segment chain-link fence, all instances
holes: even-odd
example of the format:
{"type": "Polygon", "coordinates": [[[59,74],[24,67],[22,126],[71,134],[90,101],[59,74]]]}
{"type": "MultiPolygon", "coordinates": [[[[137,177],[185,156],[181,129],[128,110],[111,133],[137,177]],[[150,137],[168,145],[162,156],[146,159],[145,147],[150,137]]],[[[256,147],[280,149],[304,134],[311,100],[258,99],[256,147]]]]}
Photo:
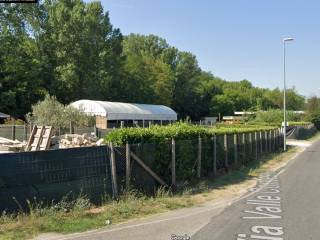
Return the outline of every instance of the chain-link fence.
{"type": "Polygon", "coordinates": [[[118,193],[129,188],[138,189],[146,193],[153,193],[160,186],[165,186],[175,188],[188,183],[192,179],[218,175],[235,168],[248,164],[252,161],[260,159],[266,154],[278,151],[283,148],[283,137],[279,130],[272,131],[223,135],[218,135],[210,137],[200,137],[193,139],[169,139],[164,141],[151,143],[130,144],[115,147],[111,146],[90,147],[4,154],[0,154],[0,210],[17,208],[17,202],[24,207],[27,199],[42,199],[49,202],[58,201],[65,196],[76,197],[81,193],[87,196],[94,202],[99,202],[104,196],[112,196],[117,197],[118,193]]]}

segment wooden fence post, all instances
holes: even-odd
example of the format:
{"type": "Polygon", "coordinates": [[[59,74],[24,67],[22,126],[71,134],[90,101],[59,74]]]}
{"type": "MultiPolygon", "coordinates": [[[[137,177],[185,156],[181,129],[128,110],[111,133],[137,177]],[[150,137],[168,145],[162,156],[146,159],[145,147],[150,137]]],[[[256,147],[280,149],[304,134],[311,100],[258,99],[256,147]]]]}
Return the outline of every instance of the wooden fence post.
{"type": "Polygon", "coordinates": [[[216,135],[214,135],[213,140],[213,173],[215,177],[217,174],[217,139],[216,135]]]}
{"type": "Polygon", "coordinates": [[[172,178],[172,187],[174,191],[176,187],[176,145],[175,140],[176,139],[172,138],[172,164],[171,168],[172,178]]]}
{"type": "Polygon", "coordinates": [[[272,151],[275,152],[275,130],[272,130],[272,151]]]}
{"type": "Polygon", "coordinates": [[[246,160],[246,144],[245,137],[245,133],[242,133],[242,137],[243,151],[243,161],[245,164],[246,160]]]}
{"type": "Polygon", "coordinates": [[[225,166],[227,169],[229,165],[228,162],[228,140],[227,142],[228,138],[227,140],[228,137],[226,133],[224,136],[224,145],[225,159],[225,166]]]}
{"type": "Polygon", "coordinates": [[[257,132],[254,132],[255,140],[255,159],[258,160],[258,136],[257,132]]]}
{"type": "Polygon", "coordinates": [[[237,135],[235,132],[234,137],[234,160],[236,167],[238,164],[238,146],[237,135]]]}
{"type": "Polygon", "coordinates": [[[110,156],[111,174],[112,186],[113,196],[114,198],[118,198],[118,193],[117,178],[116,169],[115,154],[114,150],[113,145],[112,143],[109,143],[110,150],[111,152],[110,156]]]}
{"type": "Polygon", "coordinates": [[[198,141],[198,152],[197,167],[197,177],[200,178],[201,178],[201,162],[202,146],[202,140],[200,135],[199,134],[198,141]]]}
{"type": "Polygon", "coordinates": [[[128,191],[130,187],[131,171],[131,163],[130,150],[130,146],[128,142],[126,144],[126,188],[128,191]]]}
{"type": "Polygon", "coordinates": [[[15,122],[12,126],[12,137],[11,135],[13,141],[14,139],[15,141],[16,135],[16,129],[15,122]]]}
{"type": "Polygon", "coordinates": [[[23,140],[27,141],[28,140],[27,137],[27,126],[25,123],[23,126],[23,140]]]}
{"type": "Polygon", "coordinates": [[[252,154],[253,150],[253,145],[252,134],[250,131],[249,136],[249,148],[250,156],[252,154]]]}
{"type": "Polygon", "coordinates": [[[267,154],[268,150],[268,140],[267,133],[268,132],[264,131],[264,138],[265,140],[264,145],[265,151],[267,154]]]}
{"type": "Polygon", "coordinates": [[[272,130],[269,130],[269,134],[268,132],[269,138],[269,152],[272,152],[272,130]]]}
{"type": "Polygon", "coordinates": [[[280,147],[279,136],[279,127],[276,131],[276,148],[278,152],[280,147]]]}
{"type": "Polygon", "coordinates": [[[262,156],[263,152],[263,144],[262,131],[259,131],[259,141],[260,145],[259,143],[260,147],[260,156],[262,156]]]}

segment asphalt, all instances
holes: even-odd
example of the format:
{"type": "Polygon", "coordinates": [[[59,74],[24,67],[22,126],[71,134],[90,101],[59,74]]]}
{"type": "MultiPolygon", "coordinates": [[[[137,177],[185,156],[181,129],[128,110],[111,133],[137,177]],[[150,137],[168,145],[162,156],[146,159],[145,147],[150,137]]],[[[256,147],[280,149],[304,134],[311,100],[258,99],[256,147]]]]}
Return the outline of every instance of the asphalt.
{"type": "Polygon", "coordinates": [[[252,194],[236,202],[227,208],[219,215],[212,217],[209,223],[192,236],[192,240],[229,240],[233,239],[238,240],[261,239],[270,240],[280,240],[284,239],[291,240],[320,240],[320,141],[316,141],[313,145],[309,147],[295,159],[284,169],[279,172],[266,174],[262,176],[260,184],[257,189],[253,189],[252,194]]]}

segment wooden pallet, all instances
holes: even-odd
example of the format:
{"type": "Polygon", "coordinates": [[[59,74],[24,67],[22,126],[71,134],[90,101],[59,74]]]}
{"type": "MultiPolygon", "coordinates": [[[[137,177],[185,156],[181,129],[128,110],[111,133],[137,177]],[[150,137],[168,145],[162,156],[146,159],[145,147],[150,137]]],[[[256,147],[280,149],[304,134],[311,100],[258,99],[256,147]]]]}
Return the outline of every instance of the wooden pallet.
{"type": "Polygon", "coordinates": [[[27,144],[25,150],[28,151],[34,151],[45,150],[49,149],[50,145],[50,142],[52,134],[52,127],[50,126],[34,126],[34,127],[31,133],[27,144]]]}

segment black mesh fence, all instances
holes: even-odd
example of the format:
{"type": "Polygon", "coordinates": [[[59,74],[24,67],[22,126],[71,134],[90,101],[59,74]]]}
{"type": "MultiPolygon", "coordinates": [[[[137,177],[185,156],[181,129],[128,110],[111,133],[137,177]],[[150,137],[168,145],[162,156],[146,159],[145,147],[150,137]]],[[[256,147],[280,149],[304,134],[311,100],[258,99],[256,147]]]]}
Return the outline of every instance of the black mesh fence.
{"type": "Polygon", "coordinates": [[[100,202],[105,195],[111,195],[110,168],[108,157],[108,148],[104,146],[99,147],[79,148],[44,151],[4,154],[0,154],[0,210],[10,209],[14,209],[18,207],[18,203],[25,208],[27,199],[31,200],[35,198],[39,201],[41,200],[50,202],[54,201],[58,201],[67,196],[71,198],[77,197],[81,194],[86,196],[96,203],[100,202]]]}
{"type": "MultiPolygon", "coordinates": [[[[0,210],[16,208],[18,201],[23,207],[28,199],[36,198],[47,201],[58,201],[64,196],[76,197],[80,194],[85,195],[93,201],[98,203],[104,196],[113,196],[111,170],[111,156],[114,156],[118,193],[126,189],[127,171],[127,155],[126,146],[118,146],[113,148],[114,154],[110,154],[112,150],[107,145],[98,147],[91,147],[5,154],[0,154],[0,210]]],[[[184,183],[199,176],[199,169],[201,177],[211,176],[215,171],[219,174],[223,174],[226,170],[249,164],[253,160],[269,152],[278,151],[282,146],[283,136],[277,132],[277,138],[273,140],[274,133],[268,132],[267,136],[264,132],[259,133],[247,133],[224,135],[217,135],[211,138],[207,137],[188,139],[175,139],[175,172],[177,184],[184,183]],[[201,169],[198,168],[199,160],[201,161],[201,169]]],[[[146,193],[153,193],[160,186],[162,181],[169,187],[172,182],[172,170],[173,148],[172,139],[159,142],[135,144],[130,144],[130,186],[146,193]]]]}
{"type": "Polygon", "coordinates": [[[224,170],[226,166],[225,165],[225,159],[224,142],[224,137],[223,135],[220,135],[216,136],[216,160],[217,170],[220,171],[224,170]]]}

